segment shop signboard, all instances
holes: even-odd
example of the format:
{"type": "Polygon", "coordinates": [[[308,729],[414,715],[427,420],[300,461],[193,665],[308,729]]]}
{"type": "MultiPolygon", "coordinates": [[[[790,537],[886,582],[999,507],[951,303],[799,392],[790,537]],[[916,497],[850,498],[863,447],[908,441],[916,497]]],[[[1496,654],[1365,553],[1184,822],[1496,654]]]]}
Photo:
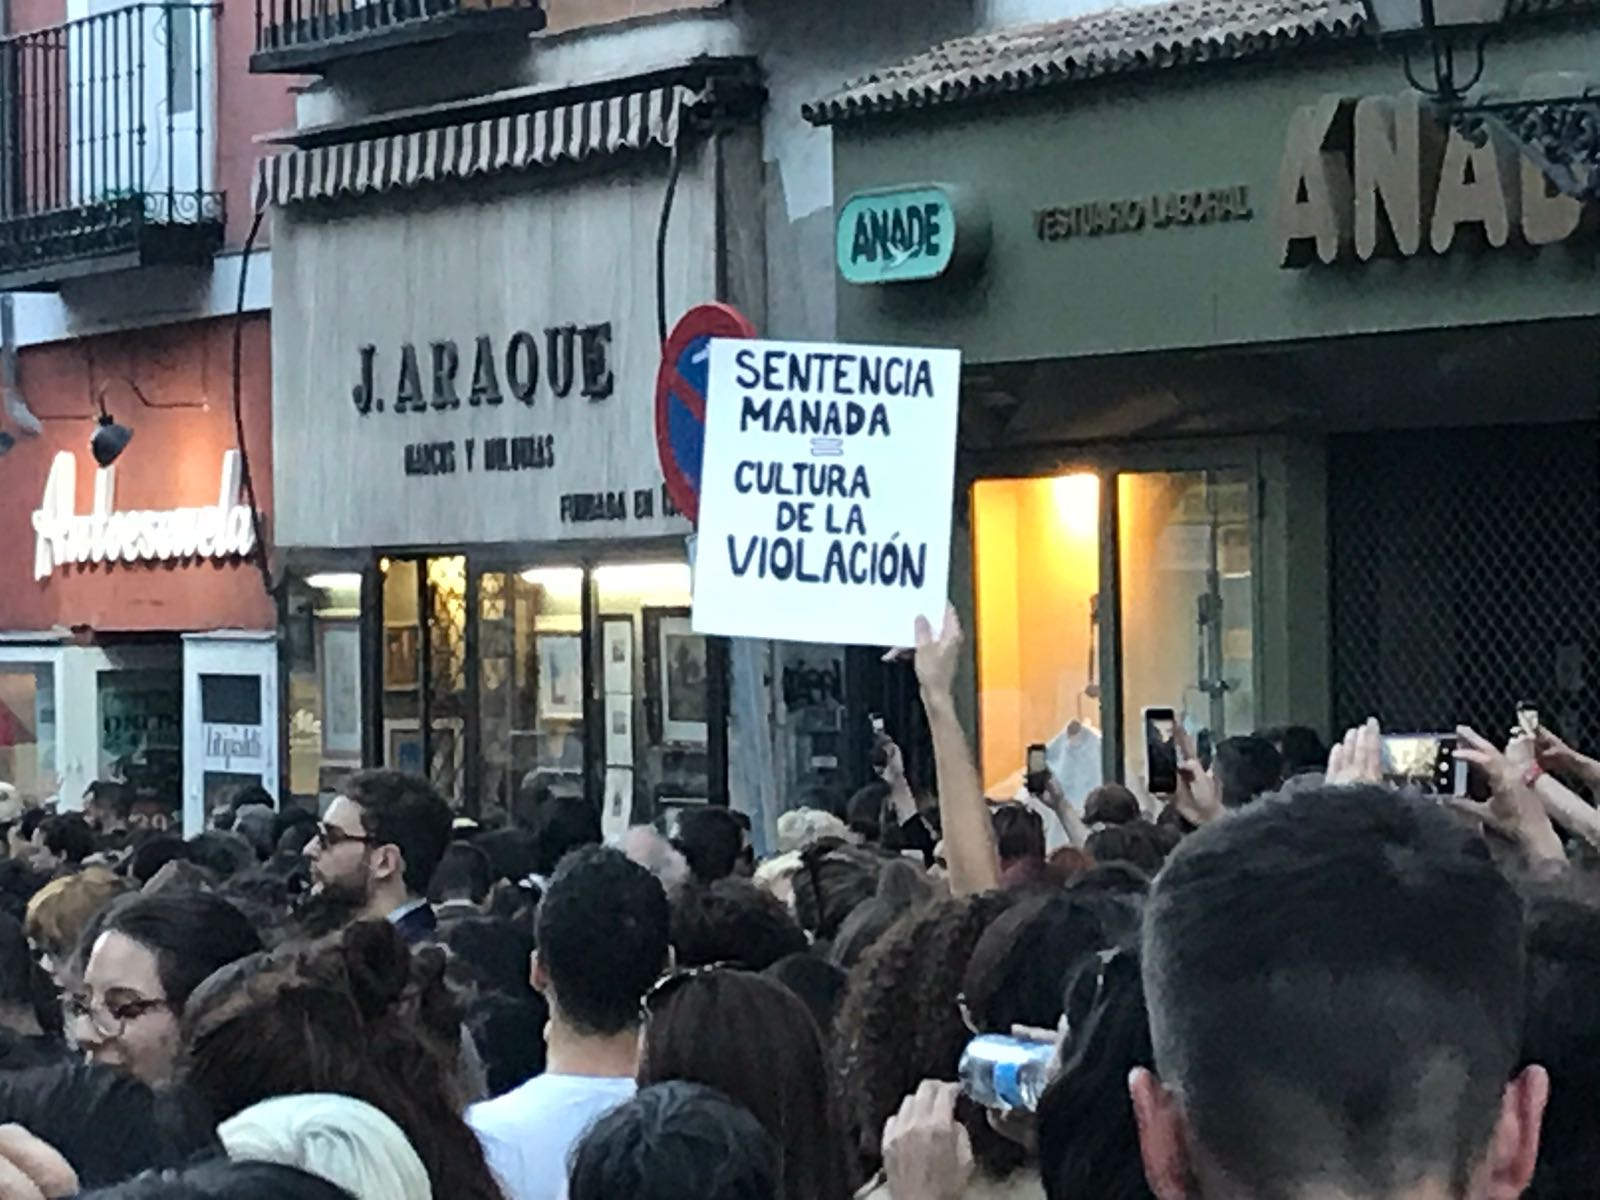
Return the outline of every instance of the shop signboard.
{"type": "Polygon", "coordinates": [[[696,633],[842,644],[899,645],[910,641],[916,616],[941,619],[947,598],[954,458],[961,359],[958,350],[718,339],[711,343],[697,556],[694,577],[693,627],[696,633]]]}
{"type": "Polygon", "coordinates": [[[963,198],[957,190],[934,184],[874,190],[855,194],[841,207],[836,228],[836,260],[842,278],[856,285],[892,284],[930,280],[944,275],[959,263],[968,264],[981,258],[989,246],[988,221],[975,201],[963,198]]]}

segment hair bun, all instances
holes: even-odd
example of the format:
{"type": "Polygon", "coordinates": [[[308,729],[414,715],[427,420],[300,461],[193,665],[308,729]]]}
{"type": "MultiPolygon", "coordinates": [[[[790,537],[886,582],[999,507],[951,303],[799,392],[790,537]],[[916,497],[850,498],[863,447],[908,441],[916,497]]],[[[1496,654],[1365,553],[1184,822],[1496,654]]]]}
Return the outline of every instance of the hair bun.
{"type": "Polygon", "coordinates": [[[403,939],[388,921],[361,921],[348,926],[341,938],[341,951],[352,994],[364,1019],[370,1020],[381,1016],[401,1000],[410,981],[411,954],[403,939]]]}

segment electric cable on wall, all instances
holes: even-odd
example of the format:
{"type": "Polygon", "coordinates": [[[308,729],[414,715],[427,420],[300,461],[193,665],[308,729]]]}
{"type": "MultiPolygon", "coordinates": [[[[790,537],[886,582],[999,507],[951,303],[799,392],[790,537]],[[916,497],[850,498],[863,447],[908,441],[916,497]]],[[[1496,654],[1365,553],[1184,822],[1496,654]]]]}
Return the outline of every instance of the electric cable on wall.
{"type": "Polygon", "coordinates": [[[277,589],[273,581],[254,485],[242,412],[242,342],[249,260],[266,213],[265,205],[257,207],[242,250],[232,342],[232,406],[241,466],[242,484],[251,521],[255,549],[254,556],[268,598],[277,599],[277,589]]]}

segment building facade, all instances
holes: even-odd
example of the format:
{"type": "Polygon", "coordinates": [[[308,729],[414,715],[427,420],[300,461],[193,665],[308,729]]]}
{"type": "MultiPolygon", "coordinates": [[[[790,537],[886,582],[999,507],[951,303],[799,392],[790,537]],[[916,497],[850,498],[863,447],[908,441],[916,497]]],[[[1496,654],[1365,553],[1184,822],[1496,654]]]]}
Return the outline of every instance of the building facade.
{"type": "MultiPolygon", "coordinates": [[[[1033,741],[1134,783],[1144,774],[1140,710],[1171,705],[1208,740],[1295,721],[1328,733],[1377,714],[1391,730],[1505,729],[1520,699],[1537,702],[1550,724],[1581,740],[1600,737],[1592,683],[1600,666],[1600,630],[1592,605],[1600,479],[1595,395],[1597,284],[1590,208],[1561,195],[1530,158],[1450,132],[1405,87],[1398,63],[1364,39],[1355,4],[1259,4],[1222,22],[1206,8],[1174,3],[951,42],[814,103],[807,114],[833,129],[838,210],[869,214],[838,237],[840,335],[855,341],[960,346],[965,354],[955,547],[956,600],[975,636],[968,691],[988,787],[1008,787],[1033,741]],[[885,282],[884,250],[898,263],[916,249],[894,212],[925,188],[958,246],[982,243],[981,264],[912,282],[885,282]]],[[[1506,95],[1551,72],[1582,70],[1600,42],[1592,11],[1519,12],[1490,51],[1488,87],[1506,95]]]]}
{"type": "Polygon", "coordinates": [[[88,783],[116,779],[196,830],[208,809],[250,784],[276,789],[279,766],[276,609],[260,569],[260,548],[271,535],[270,380],[265,302],[271,255],[260,238],[249,278],[240,252],[251,224],[252,138],[291,117],[289,84],[244,72],[254,33],[248,14],[205,3],[94,5],[72,0],[29,0],[4,6],[0,40],[0,466],[7,499],[0,510],[0,687],[0,777],[30,798],[77,807],[88,783]]]}

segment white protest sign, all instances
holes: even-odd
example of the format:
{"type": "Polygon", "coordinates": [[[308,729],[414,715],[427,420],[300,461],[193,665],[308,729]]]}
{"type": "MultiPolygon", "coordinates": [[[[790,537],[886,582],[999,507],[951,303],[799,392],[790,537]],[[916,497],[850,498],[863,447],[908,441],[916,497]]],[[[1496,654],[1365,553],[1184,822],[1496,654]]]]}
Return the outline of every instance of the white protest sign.
{"type": "Polygon", "coordinates": [[[908,645],[918,614],[938,625],[946,605],[960,362],[958,350],[719,339],[711,341],[693,601],[693,629],[701,634],[864,645],[908,645]]]}

